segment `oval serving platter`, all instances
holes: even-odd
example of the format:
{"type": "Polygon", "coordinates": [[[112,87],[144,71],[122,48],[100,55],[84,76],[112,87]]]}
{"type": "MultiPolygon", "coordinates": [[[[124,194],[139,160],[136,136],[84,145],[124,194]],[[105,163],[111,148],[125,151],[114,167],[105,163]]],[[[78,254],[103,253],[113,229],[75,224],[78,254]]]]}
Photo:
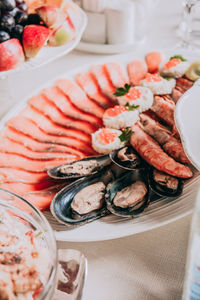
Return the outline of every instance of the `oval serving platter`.
{"type": "MultiPolygon", "coordinates": [[[[57,223],[57,222],[49,211],[44,212],[45,215],[54,229],[57,240],[62,241],[80,242],[99,241],[119,238],[146,231],[169,223],[185,216],[192,212],[196,191],[200,182],[200,173],[195,171],[194,177],[186,182],[184,187],[183,194],[176,198],[170,199],[166,197],[161,198],[150,203],[150,204],[146,210],[133,219],[126,219],[112,215],[110,215],[95,221],[73,229],[69,229],[65,226],[57,223]]],[[[51,86],[56,79],[64,77],[73,78],[76,73],[83,71],[87,71],[91,65],[90,63],[59,75],[60,76],[53,77],[52,80],[40,86],[33,92],[28,94],[27,97],[10,110],[3,118],[0,122],[0,130],[2,129],[6,121],[17,114],[19,111],[25,107],[27,99],[36,94],[43,88],[46,87],[51,86]]],[[[144,59],[144,55],[149,51],[147,49],[143,51],[135,50],[134,52],[123,54],[105,57],[100,60],[96,61],[94,56],[94,64],[102,64],[109,61],[114,61],[119,62],[125,65],[133,59],[144,59]]],[[[189,54],[188,51],[156,49],[158,51],[160,50],[164,55],[166,59],[175,54],[180,54],[182,55],[192,62],[198,59],[197,56],[189,54]]]]}
{"type": "Polygon", "coordinates": [[[5,78],[11,74],[18,72],[21,72],[31,70],[38,68],[55,60],[67,54],[73,50],[79,43],[81,39],[83,33],[87,24],[87,17],[85,13],[79,6],[74,3],[74,5],[76,8],[79,14],[79,18],[78,18],[75,26],[76,28],[76,35],[75,39],[74,39],[68,43],[62,46],[56,47],[51,47],[49,46],[43,47],[37,56],[26,61],[18,67],[14,69],[9,70],[0,72],[0,79],[4,79],[5,78]]]}

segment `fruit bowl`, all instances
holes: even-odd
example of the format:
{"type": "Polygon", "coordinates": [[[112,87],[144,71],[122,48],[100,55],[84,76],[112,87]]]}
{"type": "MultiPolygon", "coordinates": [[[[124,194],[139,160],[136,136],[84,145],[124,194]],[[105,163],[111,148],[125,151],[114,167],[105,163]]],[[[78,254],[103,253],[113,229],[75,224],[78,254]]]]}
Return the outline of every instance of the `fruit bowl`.
{"type": "MultiPolygon", "coordinates": [[[[87,18],[85,13],[79,7],[79,6],[73,3],[74,8],[78,17],[76,17],[76,21],[74,24],[76,34],[73,39],[65,44],[60,46],[44,46],[35,57],[26,60],[17,67],[6,71],[0,71],[0,79],[3,79],[11,74],[17,72],[21,72],[37,68],[42,66],[56,59],[65,55],[74,49],[78,44],[80,40],[87,23],[87,18]]],[[[13,39],[8,40],[3,43],[0,43],[0,52],[2,51],[3,55],[0,55],[0,62],[1,64],[1,59],[5,59],[5,62],[3,61],[4,64],[13,63],[13,59],[12,54],[8,60],[4,50],[5,49],[1,50],[1,46],[10,41],[15,41],[14,45],[17,49],[13,49],[13,45],[9,46],[11,49],[8,50],[14,52],[19,51],[19,56],[17,56],[17,60],[22,60],[22,56],[21,52],[16,45],[18,41],[16,38],[11,38],[13,39]]],[[[42,28],[48,29],[46,26],[42,28]]],[[[28,26],[24,27],[27,28],[28,26]]],[[[34,25],[29,25],[32,26],[34,25]]],[[[15,60],[14,63],[15,65],[15,60]]]]}

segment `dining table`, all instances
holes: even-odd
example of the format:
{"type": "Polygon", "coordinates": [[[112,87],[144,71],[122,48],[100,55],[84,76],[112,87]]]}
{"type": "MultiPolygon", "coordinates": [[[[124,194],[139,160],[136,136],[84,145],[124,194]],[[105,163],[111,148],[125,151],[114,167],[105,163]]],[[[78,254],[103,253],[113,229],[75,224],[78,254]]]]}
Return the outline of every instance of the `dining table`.
{"type": "MultiPolygon", "coordinates": [[[[88,265],[88,271],[82,297],[83,300],[173,300],[181,299],[185,273],[185,267],[188,243],[192,214],[191,213],[185,216],[181,216],[174,221],[159,227],[159,219],[157,228],[136,234],[111,240],[91,242],[58,242],[58,248],[71,248],[79,250],[84,254],[87,259],[88,265]]],[[[95,54],[87,52],[82,52],[76,50],[50,63],[39,68],[11,74],[6,78],[0,80],[0,117],[3,117],[7,111],[29,94],[33,92],[40,85],[60,74],[78,66],[90,63],[96,63],[101,58],[110,54],[95,54]]],[[[161,49],[176,49],[179,42],[178,31],[178,26],[181,20],[183,5],[183,0],[160,0],[150,11],[147,17],[146,38],[142,43],[136,44],[129,50],[134,53],[135,49],[150,49],[154,50],[161,49]]],[[[140,22],[145,22],[145,19],[141,19],[140,22]]]]}

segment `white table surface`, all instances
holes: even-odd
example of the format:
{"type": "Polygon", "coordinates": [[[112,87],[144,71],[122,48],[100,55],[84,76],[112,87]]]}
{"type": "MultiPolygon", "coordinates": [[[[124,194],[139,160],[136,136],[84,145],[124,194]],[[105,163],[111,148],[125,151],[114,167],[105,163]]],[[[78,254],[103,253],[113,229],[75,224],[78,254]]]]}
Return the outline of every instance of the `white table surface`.
{"type": "MultiPolygon", "coordinates": [[[[82,251],[86,256],[88,260],[88,275],[83,297],[83,300],[160,300],[170,300],[181,299],[188,237],[191,218],[190,216],[151,231],[120,239],[102,242],[86,243],[59,243],[59,247],[64,248],[73,248],[82,251]]],[[[14,105],[40,84],[52,78],[57,74],[84,63],[97,61],[102,55],[93,55],[76,51],[50,64],[39,69],[21,74],[13,74],[7,79],[0,81],[0,117],[14,105]]],[[[152,47],[152,49],[157,49],[157,47],[173,47],[177,43],[176,34],[176,26],[180,20],[181,10],[181,0],[160,0],[159,4],[149,21],[147,39],[143,47],[152,47]]]]}

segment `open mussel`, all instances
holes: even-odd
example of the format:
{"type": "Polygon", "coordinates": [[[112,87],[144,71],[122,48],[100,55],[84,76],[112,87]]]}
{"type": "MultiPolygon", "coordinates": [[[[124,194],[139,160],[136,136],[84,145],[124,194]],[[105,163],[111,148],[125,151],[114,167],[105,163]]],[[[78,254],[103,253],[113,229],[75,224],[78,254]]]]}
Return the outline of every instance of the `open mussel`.
{"type": "Polygon", "coordinates": [[[149,189],[142,170],[139,174],[132,171],[127,172],[127,173],[110,183],[107,188],[106,198],[106,202],[108,210],[112,213],[119,216],[128,217],[136,215],[142,212],[144,208],[148,206],[149,200],[149,189]]]}
{"type": "Polygon", "coordinates": [[[110,153],[110,157],[113,162],[121,168],[128,170],[140,169],[141,168],[145,166],[145,164],[144,162],[134,150],[132,146],[125,146],[125,147],[115,150],[110,153]]]}
{"type": "Polygon", "coordinates": [[[149,185],[154,193],[158,194],[160,196],[176,197],[180,195],[182,195],[181,194],[183,190],[183,181],[179,178],[169,175],[154,168],[150,168],[149,171],[149,185]]]}
{"type": "Polygon", "coordinates": [[[92,221],[108,214],[109,213],[106,207],[105,200],[106,188],[109,182],[113,181],[113,176],[111,171],[107,169],[108,170],[103,170],[95,175],[77,180],[71,184],[62,189],[54,198],[51,204],[51,211],[53,215],[59,222],[69,226],[75,226],[84,224],[92,221]]]}
{"type": "Polygon", "coordinates": [[[110,164],[112,162],[111,161],[108,155],[103,155],[101,156],[97,156],[89,157],[66,164],[60,165],[49,170],[48,171],[48,175],[53,178],[58,179],[76,179],[96,174],[106,166],[110,164]]]}

